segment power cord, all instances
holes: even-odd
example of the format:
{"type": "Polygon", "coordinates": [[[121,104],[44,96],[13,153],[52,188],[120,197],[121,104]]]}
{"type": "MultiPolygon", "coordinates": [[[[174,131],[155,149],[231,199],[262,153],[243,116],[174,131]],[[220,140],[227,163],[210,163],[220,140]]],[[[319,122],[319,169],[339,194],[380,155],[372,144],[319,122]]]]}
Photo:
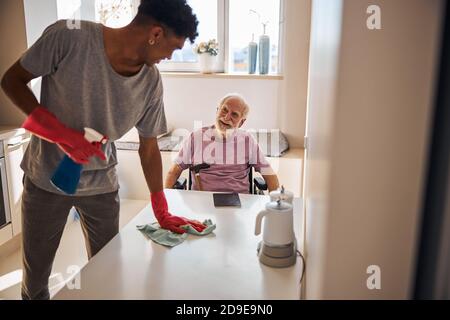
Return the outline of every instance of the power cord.
{"type": "Polygon", "coordinates": [[[301,252],[298,249],[297,251],[297,255],[301,257],[302,261],[302,272],[301,277],[299,283],[301,284],[302,281],[305,273],[306,264],[305,263],[305,259],[301,252]]]}

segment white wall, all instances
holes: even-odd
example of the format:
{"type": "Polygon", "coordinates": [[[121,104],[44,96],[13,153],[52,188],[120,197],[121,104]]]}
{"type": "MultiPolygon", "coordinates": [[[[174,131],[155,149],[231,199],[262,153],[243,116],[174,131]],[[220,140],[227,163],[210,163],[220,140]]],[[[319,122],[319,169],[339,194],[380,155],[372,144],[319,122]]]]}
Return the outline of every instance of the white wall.
{"type": "Polygon", "coordinates": [[[164,94],[166,115],[168,123],[173,127],[192,130],[194,125],[194,121],[202,121],[204,125],[209,125],[214,123],[216,109],[221,98],[226,94],[232,92],[239,92],[245,97],[251,108],[248,120],[245,124],[245,128],[262,128],[273,129],[278,128],[278,82],[281,80],[229,79],[205,78],[182,78],[170,76],[163,76],[165,95],[164,94]]]}
{"type": "MultiPolygon", "coordinates": [[[[27,49],[26,39],[26,35],[24,17],[24,10],[22,1],[12,0],[1,0],[0,5],[0,79],[6,71],[20,56],[27,49]]],[[[0,90],[0,125],[18,125],[22,123],[25,117],[12,103],[2,90],[0,90]]]]}
{"type": "Polygon", "coordinates": [[[326,240],[329,210],[329,175],[331,163],[331,145],[333,137],[333,120],[335,109],[335,103],[341,23],[342,0],[335,0],[331,2],[314,0],[312,8],[310,64],[309,76],[310,82],[308,101],[307,127],[308,145],[305,151],[305,163],[304,176],[305,181],[304,192],[306,219],[303,224],[306,228],[304,243],[304,253],[307,260],[307,269],[302,290],[302,297],[311,298],[323,298],[322,288],[324,279],[325,261],[328,250],[326,240]]]}
{"type": "Polygon", "coordinates": [[[333,32],[331,24],[340,18],[338,9],[331,20],[324,19],[330,11],[328,0],[314,0],[315,13],[313,17],[314,22],[323,26],[325,31],[314,33],[312,37],[314,59],[311,64],[310,103],[308,111],[308,133],[310,148],[307,153],[308,170],[305,187],[307,222],[307,268],[306,297],[310,299],[404,299],[409,297],[412,283],[420,206],[430,121],[433,105],[435,72],[439,48],[441,14],[444,2],[440,0],[384,0],[347,0],[343,2],[342,37],[335,33],[335,41],[323,42],[333,32]],[[370,31],[366,28],[367,6],[380,5],[382,13],[382,30],[370,31]],[[366,283],[369,276],[366,271],[369,265],[378,265],[381,269],[381,290],[368,290],[366,283]]]}
{"type": "Polygon", "coordinates": [[[57,7],[56,0],[23,0],[24,6],[25,16],[27,27],[26,31],[27,37],[27,43],[29,47],[40,37],[45,28],[49,25],[53,23],[57,20],[57,7]]]}
{"type": "MultiPolygon", "coordinates": [[[[41,35],[47,26],[58,20],[58,2],[63,0],[23,0],[25,12],[25,16],[27,25],[27,42],[30,47],[41,35]]],[[[95,0],[80,0],[79,15],[74,16],[84,20],[88,20],[95,21],[95,0]]]]}
{"type": "Polygon", "coordinates": [[[279,111],[278,118],[278,126],[286,135],[291,145],[295,147],[303,147],[306,124],[306,113],[307,99],[310,37],[311,19],[311,0],[285,0],[285,16],[283,46],[284,56],[282,71],[285,79],[279,83],[278,100],[279,111]]]}
{"type": "MultiPolygon", "coordinates": [[[[40,37],[45,29],[51,24],[61,18],[58,15],[58,0],[29,0],[23,0],[24,4],[27,38],[28,47],[32,46],[36,40],[40,37]]],[[[75,12],[73,18],[94,21],[95,19],[95,0],[82,0],[77,14],[75,12]]],[[[38,100],[40,100],[41,77],[31,80],[31,88],[38,100]]]]}

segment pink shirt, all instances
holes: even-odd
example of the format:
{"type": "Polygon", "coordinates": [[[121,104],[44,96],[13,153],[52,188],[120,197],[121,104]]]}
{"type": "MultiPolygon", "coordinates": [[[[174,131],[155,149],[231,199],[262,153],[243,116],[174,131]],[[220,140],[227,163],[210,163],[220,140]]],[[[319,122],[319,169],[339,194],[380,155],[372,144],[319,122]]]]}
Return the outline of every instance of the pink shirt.
{"type": "MultiPolygon", "coordinates": [[[[179,165],[182,170],[188,169],[192,166],[204,163],[210,164],[210,168],[201,170],[200,175],[201,184],[204,191],[226,192],[249,193],[249,172],[251,167],[263,175],[272,175],[274,173],[270,165],[254,139],[250,134],[243,130],[237,129],[226,139],[217,133],[214,126],[200,129],[190,134],[183,142],[175,163],[179,165]]],[[[192,175],[192,190],[199,190],[195,180],[192,175]]]]}

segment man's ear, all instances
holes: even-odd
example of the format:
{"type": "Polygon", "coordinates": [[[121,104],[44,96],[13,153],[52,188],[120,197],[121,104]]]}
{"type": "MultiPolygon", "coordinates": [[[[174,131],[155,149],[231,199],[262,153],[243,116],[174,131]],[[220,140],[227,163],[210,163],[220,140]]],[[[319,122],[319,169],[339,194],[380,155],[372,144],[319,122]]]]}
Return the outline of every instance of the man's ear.
{"type": "Polygon", "coordinates": [[[151,28],[150,33],[150,39],[152,39],[157,43],[159,42],[164,35],[164,30],[161,26],[155,25],[151,28]]]}
{"type": "Polygon", "coordinates": [[[240,129],[241,127],[244,123],[245,123],[246,119],[244,119],[246,118],[242,119],[240,124],[239,127],[240,129]]]}

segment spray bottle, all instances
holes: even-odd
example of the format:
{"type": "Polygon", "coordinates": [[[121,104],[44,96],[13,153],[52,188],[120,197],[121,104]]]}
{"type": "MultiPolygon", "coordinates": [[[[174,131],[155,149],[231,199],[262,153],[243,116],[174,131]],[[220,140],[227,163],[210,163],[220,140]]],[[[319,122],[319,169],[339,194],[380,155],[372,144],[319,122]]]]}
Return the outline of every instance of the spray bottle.
{"type": "MultiPolygon", "coordinates": [[[[65,155],[63,159],[58,166],[53,175],[51,179],[51,183],[59,190],[67,194],[75,194],[80,178],[83,165],[76,163],[66,155],[65,155]]],[[[85,128],[85,133],[84,135],[85,139],[92,143],[97,142],[105,144],[107,140],[106,136],[105,136],[90,128],[85,128]]]]}

